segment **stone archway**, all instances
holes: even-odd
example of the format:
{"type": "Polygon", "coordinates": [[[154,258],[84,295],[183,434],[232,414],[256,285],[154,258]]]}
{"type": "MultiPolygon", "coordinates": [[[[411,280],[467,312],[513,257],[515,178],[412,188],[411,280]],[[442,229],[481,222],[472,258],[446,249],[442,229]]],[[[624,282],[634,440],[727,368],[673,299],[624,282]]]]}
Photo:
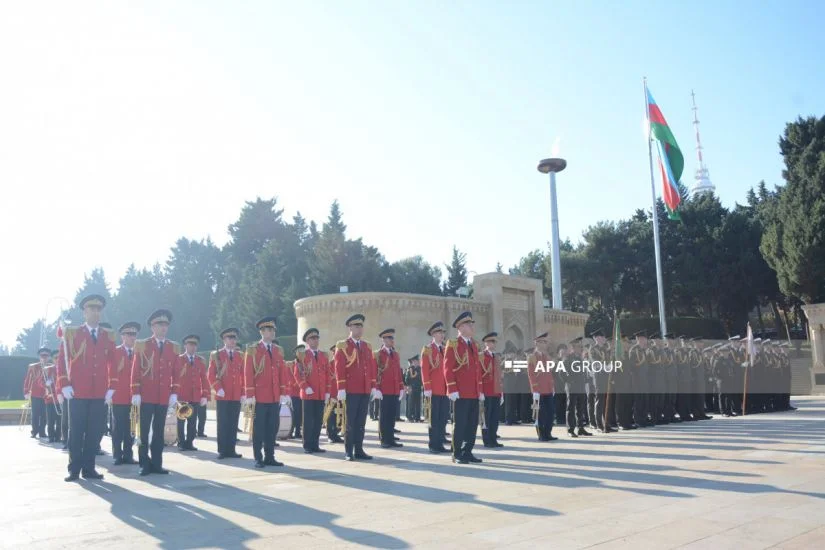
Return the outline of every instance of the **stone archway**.
{"type": "Polygon", "coordinates": [[[519,350],[525,349],[524,335],[521,329],[515,325],[511,325],[505,332],[505,343],[506,341],[505,349],[509,347],[519,350]]]}

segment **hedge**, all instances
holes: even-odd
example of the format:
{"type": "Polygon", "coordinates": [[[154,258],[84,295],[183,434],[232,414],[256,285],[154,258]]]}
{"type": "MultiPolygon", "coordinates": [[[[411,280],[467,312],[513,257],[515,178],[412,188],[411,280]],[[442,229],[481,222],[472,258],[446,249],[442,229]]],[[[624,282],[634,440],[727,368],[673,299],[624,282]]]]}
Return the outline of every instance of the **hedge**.
{"type": "Polygon", "coordinates": [[[27,371],[28,365],[39,361],[38,358],[14,356],[0,356],[0,400],[20,400],[24,399],[23,388],[23,384],[27,371]]]}
{"type": "MultiPolygon", "coordinates": [[[[689,338],[699,337],[714,340],[723,340],[729,337],[724,328],[723,324],[717,319],[689,317],[667,318],[667,331],[677,336],[685,336],[689,338]]],[[[634,333],[644,330],[649,334],[660,333],[659,318],[621,318],[620,323],[620,328],[622,335],[631,337],[634,333]]],[[[587,324],[586,331],[587,336],[599,328],[606,335],[612,335],[613,327],[609,321],[601,321],[587,324]]]]}

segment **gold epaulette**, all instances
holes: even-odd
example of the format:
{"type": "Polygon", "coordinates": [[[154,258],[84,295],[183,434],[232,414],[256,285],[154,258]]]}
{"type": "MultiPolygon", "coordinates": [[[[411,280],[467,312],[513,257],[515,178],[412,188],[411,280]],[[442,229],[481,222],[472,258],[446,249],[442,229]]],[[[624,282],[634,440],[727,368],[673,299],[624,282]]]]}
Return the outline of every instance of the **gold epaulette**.
{"type": "Polygon", "coordinates": [[[215,351],[211,351],[209,357],[210,357],[210,361],[213,357],[217,357],[217,356],[219,352],[218,350],[213,350],[215,351]]]}
{"type": "Polygon", "coordinates": [[[258,343],[256,342],[252,343],[247,344],[246,349],[249,350],[257,347],[258,343]]]}
{"type": "Polygon", "coordinates": [[[344,340],[340,340],[336,342],[336,349],[346,349],[347,347],[347,341],[346,339],[344,340]]]}
{"type": "Polygon", "coordinates": [[[135,344],[135,353],[139,352],[143,353],[144,350],[146,346],[146,344],[149,339],[140,339],[142,340],[137,340],[135,344]]]}
{"type": "Polygon", "coordinates": [[[453,347],[457,346],[457,339],[448,339],[445,346],[445,350],[451,347],[453,347]]]}

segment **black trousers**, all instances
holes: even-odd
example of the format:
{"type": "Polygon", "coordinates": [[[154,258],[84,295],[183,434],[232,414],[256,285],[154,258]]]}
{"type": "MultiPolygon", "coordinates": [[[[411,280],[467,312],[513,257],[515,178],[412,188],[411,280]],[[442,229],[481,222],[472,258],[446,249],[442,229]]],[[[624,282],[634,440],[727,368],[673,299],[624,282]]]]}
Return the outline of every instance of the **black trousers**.
{"type": "Polygon", "coordinates": [[[339,431],[337,425],[337,413],[335,412],[335,406],[328,417],[326,427],[328,439],[333,439],[339,436],[339,431]]]}
{"type": "Polygon", "coordinates": [[[566,419],[567,399],[566,393],[562,392],[558,393],[558,391],[555,396],[554,404],[555,414],[555,424],[564,424],[566,419]]]}
{"type": "Polygon", "coordinates": [[[367,409],[370,403],[370,394],[350,394],[348,393],[346,397],[347,417],[345,440],[345,453],[352,456],[353,450],[357,453],[362,453],[364,440],[367,409]]]}
{"type": "Polygon", "coordinates": [[[45,431],[46,418],[45,413],[45,402],[44,398],[38,397],[31,397],[31,435],[34,436],[38,435],[45,436],[45,431]]]}
{"type": "Polygon", "coordinates": [[[587,397],[582,388],[574,387],[567,383],[566,388],[566,395],[567,399],[566,416],[568,431],[572,431],[576,427],[583,428],[587,422],[587,397]]]}
{"type": "Polygon", "coordinates": [[[432,449],[443,449],[446,430],[446,426],[450,413],[450,402],[448,396],[441,396],[433,395],[431,399],[431,426],[428,430],[429,438],[428,448],[432,449]]]}
{"type": "Polygon", "coordinates": [[[521,422],[525,424],[529,424],[533,422],[532,417],[532,393],[524,393],[519,395],[519,413],[521,422]]]}
{"type": "Polygon", "coordinates": [[[94,471],[96,454],[100,438],[100,431],[102,427],[101,419],[105,414],[107,408],[103,399],[84,399],[74,398],[63,402],[68,402],[69,418],[69,436],[68,440],[69,458],[69,473],[75,474],[94,471]]]}
{"type": "Polygon", "coordinates": [[[131,432],[131,421],[130,417],[131,411],[131,405],[122,405],[112,404],[113,419],[112,432],[112,455],[114,460],[133,459],[133,453],[132,448],[134,441],[131,432]]]}
{"type": "Polygon", "coordinates": [[[237,432],[241,406],[239,401],[219,401],[216,402],[217,408],[217,445],[219,455],[229,455],[236,454],[237,432]]]}
{"type": "Polygon", "coordinates": [[[306,450],[319,450],[319,441],[325,403],[323,400],[302,400],[303,409],[302,413],[303,427],[303,448],[306,450]]]}
{"type": "Polygon", "coordinates": [[[519,410],[520,400],[520,395],[516,393],[507,393],[505,396],[505,421],[509,426],[520,421],[520,414],[519,410]]]}
{"type": "Polygon", "coordinates": [[[154,469],[161,469],[163,461],[162,456],[164,445],[164,434],[168,405],[161,404],[140,403],[140,433],[139,462],[141,467],[150,467],[154,469]],[[150,442],[150,426],[152,431],[150,442]]]}
{"type": "Polygon", "coordinates": [[[551,435],[555,414],[555,404],[554,395],[550,394],[545,395],[541,395],[539,399],[538,426],[536,426],[537,436],[539,440],[547,440],[551,435]]]}
{"type": "MultiPolygon", "coordinates": [[[[292,414],[292,433],[288,436],[301,437],[302,421],[302,413],[303,409],[302,404],[302,399],[298,396],[291,396],[292,414]]],[[[277,434],[277,427],[276,432],[277,434]]]]}
{"type": "Polygon", "coordinates": [[[407,408],[406,415],[408,420],[415,420],[417,421],[421,419],[422,394],[421,390],[412,390],[410,394],[407,398],[407,408]]]}
{"type": "Polygon", "coordinates": [[[177,428],[178,448],[187,448],[191,446],[196,436],[196,425],[198,421],[198,413],[201,408],[206,409],[195,403],[190,403],[192,410],[191,416],[185,420],[177,419],[177,428]]]}
{"type": "Polygon", "coordinates": [[[394,441],[394,430],[396,423],[400,403],[398,395],[383,395],[383,399],[375,401],[380,401],[379,432],[379,439],[382,444],[392,444],[394,441]]]}
{"type": "Polygon", "coordinates": [[[256,461],[261,461],[274,458],[275,440],[280,420],[280,407],[279,403],[262,403],[256,402],[254,407],[253,436],[253,454],[256,461]]]}
{"type": "Polygon", "coordinates": [[[613,408],[613,414],[615,414],[615,395],[610,395],[610,403],[607,403],[607,391],[609,380],[609,375],[596,373],[595,378],[595,391],[593,413],[590,423],[599,429],[605,430],[605,414],[608,418],[607,427],[614,421],[607,409],[609,407],[613,408]]]}
{"type": "Polygon", "coordinates": [[[48,436],[49,442],[53,442],[59,439],[59,429],[60,417],[58,414],[54,404],[46,404],[46,431],[48,436]]]}
{"type": "Polygon", "coordinates": [[[205,426],[207,418],[207,406],[200,406],[200,405],[196,408],[197,414],[197,436],[205,436],[205,426]]]}
{"type": "Polygon", "coordinates": [[[454,402],[455,422],[453,429],[452,440],[452,449],[454,458],[467,457],[471,455],[475,444],[477,429],[479,422],[479,403],[478,399],[472,398],[460,398],[454,402]]]}
{"type": "Polygon", "coordinates": [[[482,428],[482,441],[485,446],[495,446],[497,442],[497,437],[500,415],[500,396],[486,396],[484,416],[486,428],[482,428]]]}
{"type": "Polygon", "coordinates": [[[377,399],[369,402],[368,409],[370,418],[373,420],[378,420],[380,408],[380,404],[377,399]]]}

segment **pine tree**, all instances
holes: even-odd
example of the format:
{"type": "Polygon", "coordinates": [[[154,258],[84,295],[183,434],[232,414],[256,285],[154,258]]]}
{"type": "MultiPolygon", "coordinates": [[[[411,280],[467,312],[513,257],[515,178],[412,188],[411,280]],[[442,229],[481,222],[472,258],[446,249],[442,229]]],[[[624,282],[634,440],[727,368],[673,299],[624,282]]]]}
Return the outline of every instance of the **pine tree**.
{"type": "Polygon", "coordinates": [[[452,254],[452,259],[450,264],[445,264],[447,271],[447,278],[442,287],[442,294],[445,296],[456,296],[459,289],[468,286],[467,270],[466,265],[466,254],[460,252],[454,244],[452,254]]]}

